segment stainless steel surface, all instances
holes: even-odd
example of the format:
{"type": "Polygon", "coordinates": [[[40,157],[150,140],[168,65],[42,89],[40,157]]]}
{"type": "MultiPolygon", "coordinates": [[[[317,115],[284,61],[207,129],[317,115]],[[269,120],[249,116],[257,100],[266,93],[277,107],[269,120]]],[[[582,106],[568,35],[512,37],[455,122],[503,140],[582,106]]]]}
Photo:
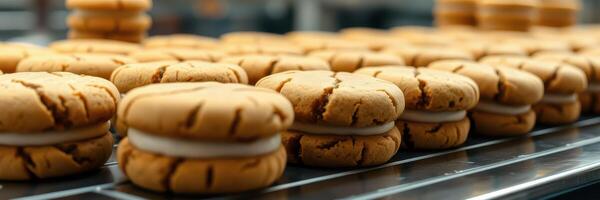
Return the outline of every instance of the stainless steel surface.
{"type": "MultiPolygon", "coordinates": [[[[595,181],[600,180],[600,117],[591,118],[587,117],[572,125],[557,127],[541,127],[527,136],[514,138],[470,138],[465,147],[441,152],[402,152],[395,156],[390,163],[377,167],[358,169],[323,169],[294,166],[289,166],[281,180],[267,189],[229,196],[201,196],[201,198],[222,199],[232,198],[293,199],[374,199],[381,198],[404,199],[489,199],[501,198],[520,199],[534,198],[595,181]]],[[[113,157],[98,171],[83,175],[65,178],[41,181],[36,183],[16,182],[0,182],[0,199],[16,198],[29,199],[195,199],[199,196],[176,196],[151,192],[135,187],[124,178],[113,157]]]]}

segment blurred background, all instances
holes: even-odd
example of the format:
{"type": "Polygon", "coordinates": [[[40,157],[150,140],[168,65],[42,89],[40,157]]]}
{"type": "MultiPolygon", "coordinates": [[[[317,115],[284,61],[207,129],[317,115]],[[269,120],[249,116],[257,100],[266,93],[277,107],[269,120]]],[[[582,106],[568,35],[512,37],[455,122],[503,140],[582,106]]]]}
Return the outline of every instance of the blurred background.
{"type": "MultiPolygon", "coordinates": [[[[191,33],[213,36],[232,31],[260,31],[278,33],[283,33],[293,30],[318,30],[335,31],[342,28],[356,26],[380,28],[387,28],[402,25],[431,25],[433,19],[431,10],[434,0],[326,0],[154,0],[154,5],[150,13],[154,21],[150,34],[191,33]]],[[[65,19],[68,13],[64,5],[64,0],[0,0],[0,40],[20,40],[37,41],[42,44],[49,40],[65,38],[67,30],[65,19]]],[[[583,6],[579,18],[580,23],[593,23],[600,22],[600,15],[592,15],[600,9],[600,0],[582,0],[583,6]]]]}

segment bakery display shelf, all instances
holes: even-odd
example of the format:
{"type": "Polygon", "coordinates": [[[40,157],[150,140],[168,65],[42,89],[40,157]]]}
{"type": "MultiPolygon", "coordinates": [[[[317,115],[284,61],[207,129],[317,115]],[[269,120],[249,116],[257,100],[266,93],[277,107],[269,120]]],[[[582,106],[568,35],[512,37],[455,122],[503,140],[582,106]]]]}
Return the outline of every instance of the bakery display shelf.
{"type": "Polygon", "coordinates": [[[600,180],[600,117],[591,117],[587,116],[572,125],[552,127],[538,127],[528,136],[508,138],[491,138],[471,137],[464,147],[440,152],[400,152],[389,163],[376,167],[356,169],[323,169],[289,165],[282,178],[274,185],[263,190],[233,195],[201,196],[176,196],[147,191],[134,186],[125,179],[113,157],[99,170],[82,175],[34,182],[0,182],[0,199],[18,198],[25,199],[196,199],[200,198],[217,199],[375,199],[379,198],[408,199],[486,199],[502,198],[523,199],[539,197],[583,185],[600,180]]]}

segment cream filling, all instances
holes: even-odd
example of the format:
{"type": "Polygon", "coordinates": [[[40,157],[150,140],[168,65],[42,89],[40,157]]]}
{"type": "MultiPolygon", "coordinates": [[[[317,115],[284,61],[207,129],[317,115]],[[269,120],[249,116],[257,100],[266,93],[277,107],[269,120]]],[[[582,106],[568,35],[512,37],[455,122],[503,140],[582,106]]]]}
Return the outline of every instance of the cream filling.
{"type": "Polygon", "coordinates": [[[98,137],[107,134],[109,130],[110,124],[109,122],[105,122],[90,126],[82,127],[60,131],[49,131],[30,133],[24,133],[4,132],[0,133],[0,145],[19,146],[31,146],[50,145],[76,141],[88,139],[98,137]]]}
{"type": "Polygon", "coordinates": [[[402,120],[417,122],[432,123],[438,123],[449,122],[460,121],[466,117],[466,111],[462,110],[460,111],[438,112],[419,111],[415,110],[404,110],[403,114],[401,115],[399,119],[402,120]]]}
{"type": "Polygon", "coordinates": [[[255,141],[246,143],[222,142],[210,142],[171,138],[153,135],[133,128],[128,128],[128,137],[131,143],[137,148],[142,150],[161,154],[169,156],[191,158],[206,158],[221,157],[244,156],[254,156],[276,151],[281,146],[281,138],[279,134],[276,134],[272,137],[260,139],[255,141]]]}
{"type": "Polygon", "coordinates": [[[73,11],[73,14],[77,16],[86,17],[124,17],[137,16],[143,14],[143,12],[139,11],[101,11],[85,10],[79,9],[73,11]]]}
{"type": "Polygon", "coordinates": [[[544,95],[541,101],[539,102],[545,103],[558,104],[565,103],[569,103],[577,101],[577,95],[575,94],[544,94],[544,95]]]}
{"type": "Polygon", "coordinates": [[[290,129],[290,130],[294,130],[314,134],[320,134],[343,135],[376,135],[386,133],[394,127],[395,123],[393,121],[381,125],[375,126],[358,128],[354,127],[348,127],[332,126],[320,125],[298,122],[294,122],[290,129]]]}
{"type": "Polygon", "coordinates": [[[531,105],[512,106],[500,104],[492,102],[490,102],[480,101],[475,108],[475,110],[498,114],[515,115],[523,114],[529,112],[531,109],[531,105]]]}
{"type": "Polygon", "coordinates": [[[592,82],[591,82],[588,84],[587,91],[596,93],[600,92],[600,83],[592,82]]]}

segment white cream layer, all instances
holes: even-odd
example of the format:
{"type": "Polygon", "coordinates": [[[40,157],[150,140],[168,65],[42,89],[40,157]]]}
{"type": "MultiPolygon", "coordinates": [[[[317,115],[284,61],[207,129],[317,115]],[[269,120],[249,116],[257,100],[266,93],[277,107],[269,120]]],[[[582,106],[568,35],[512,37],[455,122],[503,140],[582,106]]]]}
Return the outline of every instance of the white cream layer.
{"type": "Polygon", "coordinates": [[[531,105],[513,106],[505,105],[492,102],[490,102],[480,101],[475,108],[475,110],[487,112],[492,113],[510,115],[517,115],[526,113],[530,111],[531,109],[531,105]]]}
{"type": "Polygon", "coordinates": [[[376,135],[386,133],[394,127],[395,123],[393,121],[381,125],[361,128],[349,127],[331,126],[311,124],[310,123],[294,122],[292,126],[288,129],[293,130],[300,131],[313,134],[319,134],[342,135],[376,135]]]}
{"type": "Polygon", "coordinates": [[[587,91],[596,93],[600,93],[600,83],[594,82],[590,82],[588,85],[587,91]]]}
{"type": "Polygon", "coordinates": [[[197,141],[164,137],[154,135],[132,128],[128,128],[128,137],[131,143],[137,148],[142,150],[161,154],[169,156],[191,158],[207,158],[220,157],[243,156],[252,156],[264,154],[277,150],[281,144],[281,138],[279,134],[275,134],[274,136],[257,140],[253,142],[245,143],[221,142],[213,142],[197,141]]]}
{"type": "Polygon", "coordinates": [[[460,111],[438,112],[419,111],[415,110],[404,110],[403,114],[401,115],[399,119],[402,120],[417,122],[432,123],[436,123],[451,122],[460,121],[466,117],[466,111],[462,110],[460,111]]]}
{"type": "Polygon", "coordinates": [[[88,17],[120,17],[137,16],[142,14],[144,12],[136,11],[131,11],[127,12],[121,11],[102,11],[84,10],[78,9],[73,11],[73,14],[77,16],[88,17]]]}
{"type": "Polygon", "coordinates": [[[540,100],[541,103],[560,104],[565,103],[569,103],[577,101],[577,95],[575,94],[544,94],[544,95],[541,101],[540,100]]]}
{"type": "Polygon", "coordinates": [[[109,131],[110,124],[111,123],[107,122],[94,125],[72,129],[60,131],[48,131],[32,133],[14,133],[6,132],[0,133],[0,145],[19,146],[31,146],[50,145],[89,139],[97,137],[104,135],[109,131]]]}

